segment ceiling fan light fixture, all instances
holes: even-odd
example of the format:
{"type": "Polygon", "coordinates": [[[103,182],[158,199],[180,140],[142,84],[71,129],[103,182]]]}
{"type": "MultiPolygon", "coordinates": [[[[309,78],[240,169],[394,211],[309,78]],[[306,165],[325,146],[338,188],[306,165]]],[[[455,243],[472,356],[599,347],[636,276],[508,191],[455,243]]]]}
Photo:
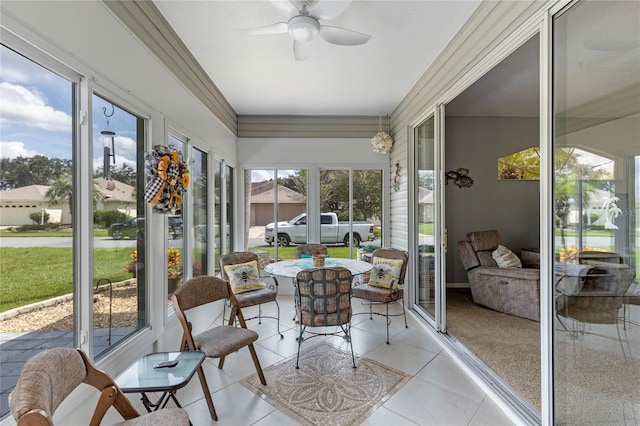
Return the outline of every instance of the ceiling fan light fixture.
{"type": "Polygon", "coordinates": [[[290,19],[288,23],[288,31],[290,36],[297,41],[310,41],[318,35],[320,31],[320,24],[316,19],[310,16],[303,15],[299,15],[290,19]]]}

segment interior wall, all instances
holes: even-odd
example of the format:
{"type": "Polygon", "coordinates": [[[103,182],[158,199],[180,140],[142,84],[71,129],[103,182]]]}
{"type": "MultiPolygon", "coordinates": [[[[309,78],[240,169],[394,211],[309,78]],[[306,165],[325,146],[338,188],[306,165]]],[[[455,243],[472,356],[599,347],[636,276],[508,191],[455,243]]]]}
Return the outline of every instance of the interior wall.
{"type": "Polygon", "coordinates": [[[520,150],[539,145],[539,119],[535,117],[454,117],[446,116],[445,171],[467,168],[475,183],[469,188],[460,188],[450,181],[446,187],[445,194],[446,211],[445,224],[448,231],[447,276],[447,283],[468,283],[468,278],[457,253],[457,241],[463,240],[468,232],[495,229],[500,232],[503,244],[519,255],[522,248],[539,247],[539,181],[497,180],[497,159],[520,150]]]}
{"type": "Polygon", "coordinates": [[[257,168],[261,165],[271,168],[275,166],[282,168],[289,164],[295,168],[301,168],[301,165],[316,164],[330,164],[334,166],[343,165],[363,165],[372,166],[376,165],[388,168],[389,156],[372,152],[370,144],[370,138],[238,138],[238,164],[242,167],[247,164],[252,168],[257,168]]]}

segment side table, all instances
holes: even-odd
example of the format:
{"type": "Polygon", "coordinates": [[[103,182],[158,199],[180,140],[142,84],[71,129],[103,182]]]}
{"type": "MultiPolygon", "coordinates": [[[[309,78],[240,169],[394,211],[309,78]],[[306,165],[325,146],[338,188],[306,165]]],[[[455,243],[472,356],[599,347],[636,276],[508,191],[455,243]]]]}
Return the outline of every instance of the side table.
{"type": "Polygon", "coordinates": [[[142,403],[149,412],[165,407],[169,399],[173,399],[177,406],[181,407],[175,395],[177,390],[187,385],[206,357],[202,351],[187,351],[183,352],[161,352],[148,354],[139,359],[117,378],[116,382],[124,393],[142,393],[142,403]],[[159,362],[174,361],[179,361],[174,367],[154,368],[159,362]],[[146,393],[150,392],[162,392],[161,396],[155,403],[151,402],[146,393]]]}

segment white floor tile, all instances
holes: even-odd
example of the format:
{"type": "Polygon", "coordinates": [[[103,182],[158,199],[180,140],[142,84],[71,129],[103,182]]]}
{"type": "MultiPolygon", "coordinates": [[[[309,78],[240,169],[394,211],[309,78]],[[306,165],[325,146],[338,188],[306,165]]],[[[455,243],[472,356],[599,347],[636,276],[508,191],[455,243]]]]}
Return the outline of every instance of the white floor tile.
{"type": "Polygon", "coordinates": [[[384,344],[377,347],[373,350],[364,355],[367,357],[374,360],[404,372],[409,374],[414,375],[419,371],[436,356],[436,354],[401,342],[392,341],[389,345],[384,344]]]}
{"type": "Polygon", "coordinates": [[[239,383],[236,383],[213,394],[213,403],[219,419],[218,422],[213,421],[210,417],[206,402],[204,398],[190,405],[184,407],[188,413],[190,419],[194,426],[201,425],[212,425],[223,426],[227,425],[236,426],[250,425],[271,413],[276,409],[252,392],[247,389],[239,383]]]}
{"type": "Polygon", "coordinates": [[[365,426],[387,426],[391,425],[398,426],[411,426],[419,424],[415,423],[384,407],[380,407],[360,425],[365,426]]]}
{"type": "Polygon", "coordinates": [[[515,423],[507,416],[501,410],[491,399],[487,397],[480,406],[469,426],[506,426],[515,425],[515,423]]]}
{"type": "Polygon", "coordinates": [[[397,413],[419,424],[448,425],[446,426],[468,425],[481,403],[454,393],[429,382],[418,379],[412,379],[383,405],[384,407],[397,413]]]}
{"type": "Polygon", "coordinates": [[[436,384],[441,387],[450,391],[480,402],[484,399],[485,393],[475,383],[450,357],[437,356],[418,373],[414,377],[436,384]]]}

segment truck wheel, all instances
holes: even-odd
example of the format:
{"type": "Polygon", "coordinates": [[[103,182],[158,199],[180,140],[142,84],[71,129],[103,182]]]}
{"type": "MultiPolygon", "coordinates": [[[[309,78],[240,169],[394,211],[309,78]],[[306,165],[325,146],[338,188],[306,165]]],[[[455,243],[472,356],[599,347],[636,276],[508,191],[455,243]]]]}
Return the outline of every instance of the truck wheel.
{"type": "Polygon", "coordinates": [[[112,238],[115,240],[119,240],[123,238],[123,236],[121,230],[114,230],[113,233],[112,238]]]}
{"type": "MultiPolygon", "coordinates": [[[[352,244],[353,247],[359,247],[361,242],[360,236],[359,235],[354,233],[353,235],[352,244]]],[[[349,234],[345,235],[343,242],[344,245],[347,246],[349,245],[349,234]]]]}
{"type": "Polygon", "coordinates": [[[288,235],[286,234],[278,234],[278,239],[277,237],[278,245],[279,246],[284,247],[289,246],[290,242],[290,239],[288,235]]]}

